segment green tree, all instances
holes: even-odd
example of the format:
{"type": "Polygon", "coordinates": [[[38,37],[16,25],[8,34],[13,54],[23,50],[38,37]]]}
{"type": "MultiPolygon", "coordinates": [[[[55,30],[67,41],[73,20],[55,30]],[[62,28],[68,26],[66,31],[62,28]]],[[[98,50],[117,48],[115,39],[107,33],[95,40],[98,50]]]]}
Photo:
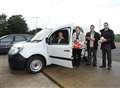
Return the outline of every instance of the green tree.
{"type": "Polygon", "coordinates": [[[115,36],[115,40],[116,42],[120,42],[120,34],[116,34],[115,36]]]}
{"type": "Polygon", "coordinates": [[[0,17],[0,36],[2,36],[6,34],[7,28],[7,15],[3,14],[1,14],[0,17]]]}
{"type": "Polygon", "coordinates": [[[7,24],[8,22],[8,27],[7,25],[8,29],[8,32],[9,34],[14,33],[18,33],[19,34],[23,33],[27,33],[28,29],[27,24],[25,20],[22,15],[14,15],[9,18],[7,24]]]}

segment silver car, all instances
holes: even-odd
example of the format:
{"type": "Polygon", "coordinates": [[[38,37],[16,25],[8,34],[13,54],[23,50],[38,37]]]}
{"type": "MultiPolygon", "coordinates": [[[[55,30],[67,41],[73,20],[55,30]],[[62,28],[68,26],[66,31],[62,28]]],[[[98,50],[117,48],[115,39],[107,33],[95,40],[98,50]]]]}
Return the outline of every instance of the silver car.
{"type": "Polygon", "coordinates": [[[34,36],[30,34],[10,34],[8,35],[7,35],[0,37],[0,54],[3,53],[8,53],[9,50],[11,46],[15,43],[23,41],[28,41],[34,36]]]}

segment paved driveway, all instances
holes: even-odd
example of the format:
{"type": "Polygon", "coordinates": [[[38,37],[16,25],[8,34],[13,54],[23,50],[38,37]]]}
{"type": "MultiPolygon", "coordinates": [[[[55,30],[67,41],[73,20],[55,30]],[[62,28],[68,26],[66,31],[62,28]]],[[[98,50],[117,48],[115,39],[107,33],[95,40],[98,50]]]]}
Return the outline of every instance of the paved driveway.
{"type": "Polygon", "coordinates": [[[1,55],[0,58],[0,88],[59,88],[57,85],[50,80],[42,73],[34,74],[30,74],[24,71],[11,71],[8,66],[8,61],[6,60],[8,60],[6,55],[1,55]]]}
{"type": "MultiPolygon", "coordinates": [[[[117,60],[113,61],[113,67],[111,71],[109,71],[105,69],[101,69],[98,67],[87,66],[84,64],[80,64],[82,65],[78,68],[71,69],[58,66],[52,65],[48,67],[44,70],[44,74],[42,73],[34,74],[30,74],[24,71],[12,71],[9,69],[7,55],[0,55],[0,88],[60,88],[58,87],[63,88],[120,88],[120,62],[115,62],[120,60],[117,60]]],[[[99,59],[98,62],[98,66],[101,65],[101,59],[99,59]]],[[[119,55],[116,53],[119,53],[120,52],[115,52],[117,55],[114,56],[118,57],[119,55]]]]}
{"type": "MultiPolygon", "coordinates": [[[[102,69],[98,67],[94,67],[92,66],[88,66],[84,64],[80,64],[82,65],[78,68],[70,69],[58,66],[50,66],[45,69],[45,73],[49,75],[52,78],[56,80],[59,84],[60,85],[65,88],[120,88],[120,63],[118,62],[113,62],[113,67],[111,71],[108,71],[106,68],[102,69]]],[[[98,63],[98,66],[101,64],[99,63],[98,63]]],[[[98,62],[100,62],[99,60],[98,62]]]]}

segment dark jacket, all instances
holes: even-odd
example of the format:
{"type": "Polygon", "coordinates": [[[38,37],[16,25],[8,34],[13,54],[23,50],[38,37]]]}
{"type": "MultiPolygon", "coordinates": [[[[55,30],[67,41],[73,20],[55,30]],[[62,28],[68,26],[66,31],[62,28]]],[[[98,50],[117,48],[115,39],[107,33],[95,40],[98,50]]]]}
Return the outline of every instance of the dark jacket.
{"type": "Polygon", "coordinates": [[[103,38],[107,39],[107,42],[103,42],[101,45],[101,49],[103,49],[107,46],[105,45],[108,45],[112,48],[110,49],[115,49],[116,47],[114,41],[114,32],[110,29],[109,28],[106,32],[105,29],[101,29],[103,30],[100,30],[101,34],[101,37],[105,37],[103,38]]]}
{"type": "MultiPolygon", "coordinates": [[[[59,42],[59,44],[67,44],[67,41],[65,39],[61,39],[59,42]]],[[[59,38],[57,38],[56,43],[58,43],[59,38]]]]}
{"type": "MultiPolygon", "coordinates": [[[[98,41],[100,38],[100,34],[96,32],[95,31],[94,37],[95,39],[94,44],[94,48],[97,49],[98,47],[98,41]]],[[[87,44],[87,48],[90,48],[90,40],[89,40],[86,38],[87,44]]],[[[91,32],[89,32],[85,35],[87,36],[85,37],[89,37],[91,36],[91,32]]]]}

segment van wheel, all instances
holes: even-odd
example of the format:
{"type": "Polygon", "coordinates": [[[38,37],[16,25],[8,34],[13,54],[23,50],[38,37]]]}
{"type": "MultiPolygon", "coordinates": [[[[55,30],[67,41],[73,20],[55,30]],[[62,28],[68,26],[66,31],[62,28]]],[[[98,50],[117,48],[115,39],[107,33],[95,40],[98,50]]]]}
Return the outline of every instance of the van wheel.
{"type": "Polygon", "coordinates": [[[27,71],[34,74],[34,73],[38,73],[43,70],[43,69],[45,65],[45,63],[42,57],[34,56],[30,58],[27,63],[26,68],[27,71]]]}

